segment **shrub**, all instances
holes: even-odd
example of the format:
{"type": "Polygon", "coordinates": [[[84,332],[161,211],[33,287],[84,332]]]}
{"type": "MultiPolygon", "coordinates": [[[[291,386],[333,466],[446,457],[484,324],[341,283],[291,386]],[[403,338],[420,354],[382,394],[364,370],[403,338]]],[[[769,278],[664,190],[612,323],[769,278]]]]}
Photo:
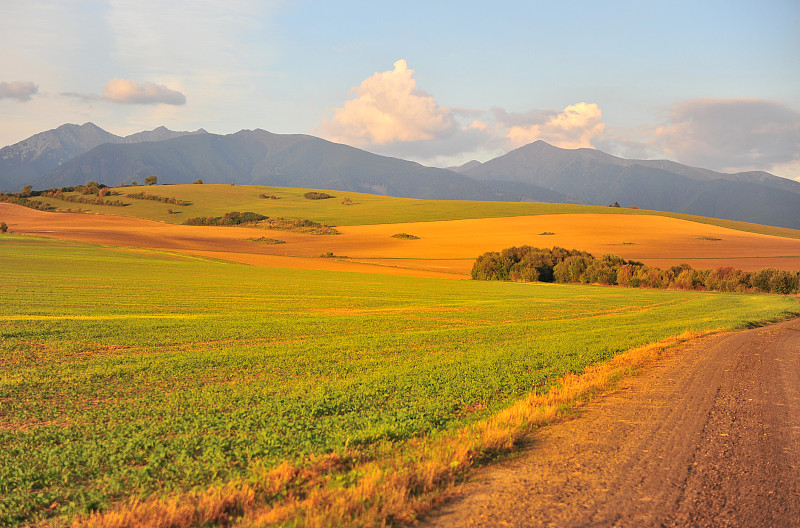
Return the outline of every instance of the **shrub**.
{"type": "Polygon", "coordinates": [[[403,233],[399,233],[392,235],[392,239],[393,238],[412,240],[416,240],[420,238],[420,237],[411,234],[403,233]]]}
{"type": "Polygon", "coordinates": [[[4,233],[8,232],[8,227],[6,223],[4,222],[0,222],[0,233],[4,233]]]}
{"type": "Polygon", "coordinates": [[[187,206],[192,205],[190,201],[181,200],[174,197],[167,197],[156,195],[151,194],[143,192],[136,193],[130,193],[126,195],[129,198],[144,200],[149,200],[156,201],[169,204],[183,206],[187,206]]]}
{"type": "Polygon", "coordinates": [[[203,184],[203,180],[202,179],[198,179],[194,181],[193,184],[203,184]]]}
{"type": "Polygon", "coordinates": [[[321,235],[334,235],[339,233],[336,229],[323,223],[320,223],[305,219],[298,219],[270,218],[258,222],[255,227],[259,227],[267,229],[274,230],[297,232],[308,234],[321,235]]]}
{"type": "Polygon", "coordinates": [[[772,268],[768,268],[757,271],[751,275],[751,284],[754,289],[761,292],[784,294],[794,293],[798,291],[798,274],[772,268]]]}
{"type": "Polygon", "coordinates": [[[319,200],[332,198],[335,197],[324,192],[311,191],[304,194],[304,198],[312,200],[319,200]]]}
{"type": "Polygon", "coordinates": [[[144,183],[147,185],[156,185],[158,180],[156,175],[152,175],[144,178],[144,183]]]}
{"type": "Polygon", "coordinates": [[[188,225],[226,226],[231,226],[257,222],[269,218],[265,216],[251,211],[242,213],[235,211],[227,213],[220,217],[201,217],[189,218],[182,223],[188,225]]]}
{"type": "Polygon", "coordinates": [[[249,238],[250,241],[258,243],[266,244],[270,245],[285,244],[286,242],[282,240],[265,237],[261,237],[257,238],[249,238]]]}

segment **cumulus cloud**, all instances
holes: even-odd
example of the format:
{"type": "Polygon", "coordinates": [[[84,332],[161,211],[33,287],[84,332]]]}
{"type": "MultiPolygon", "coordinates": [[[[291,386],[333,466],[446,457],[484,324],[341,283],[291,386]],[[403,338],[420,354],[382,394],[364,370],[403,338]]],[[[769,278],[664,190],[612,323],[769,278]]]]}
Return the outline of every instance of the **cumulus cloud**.
{"type": "Polygon", "coordinates": [[[25,102],[30,100],[32,96],[38,93],[38,87],[35,83],[28,81],[20,81],[8,82],[0,81],[0,99],[8,98],[11,99],[16,99],[21,102],[25,102]]]}
{"type": "Polygon", "coordinates": [[[138,83],[132,80],[114,78],[107,83],[103,88],[103,99],[111,102],[123,104],[157,104],[182,105],[186,103],[186,96],[180,92],[170,89],[165,86],[148,82],[138,83]]]}
{"type": "Polygon", "coordinates": [[[734,171],[760,169],[767,170],[777,166],[793,165],[800,161],[800,113],[781,103],[775,101],[754,99],[695,99],[678,104],[671,108],[665,123],[654,131],[654,144],[662,149],[665,155],[682,163],[726,171],[734,171]]]}
{"type": "Polygon", "coordinates": [[[542,140],[562,148],[593,148],[592,140],[603,133],[605,125],[602,119],[602,112],[597,104],[581,102],[567,107],[562,111],[554,114],[550,112],[538,112],[525,115],[508,114],[499,110],[494,110],[500,121],[510,125],[507,129],[505,135],[515,148],[538,140],[542,140]],[[539,122],[524,124],[527,119],[539,120],[539,122]]]}
{"type": "Polygon", "coordinates": [[[376,73],[353,89],[353,98],[345,102],[344,107],[334,109],[332,117],[322,123],[320,133],[329,140],[360,146],[386,145],[391,143],[425,141],[436,139],[452,134],[456,126],[450,108],[439,106],[433,96],[418,90],[413,70],[408,68],[406,61],[401,59],[394,63],[394,70],[376,73]]]}

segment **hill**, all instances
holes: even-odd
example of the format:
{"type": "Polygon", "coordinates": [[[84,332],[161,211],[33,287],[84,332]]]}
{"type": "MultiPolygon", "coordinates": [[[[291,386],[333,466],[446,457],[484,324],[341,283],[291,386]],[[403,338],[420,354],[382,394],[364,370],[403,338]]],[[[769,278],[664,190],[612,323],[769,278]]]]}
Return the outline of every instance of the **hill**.
{"type": "Polygon", "coordinates": [[[467,169],[463,173],[468,176],[487,181],[509,181],[539,185],[568,195],[582,203],[601,205],[617,202],[624,206],[635,206],[648,209],[698,215],[794,228],[800,228],[800,183],[763,172],[750,172],[726,174],[688,166],[665,160],[631,160],[620,158],[592,149],[561,149],[538,140],[494,159],[467,169]]]}

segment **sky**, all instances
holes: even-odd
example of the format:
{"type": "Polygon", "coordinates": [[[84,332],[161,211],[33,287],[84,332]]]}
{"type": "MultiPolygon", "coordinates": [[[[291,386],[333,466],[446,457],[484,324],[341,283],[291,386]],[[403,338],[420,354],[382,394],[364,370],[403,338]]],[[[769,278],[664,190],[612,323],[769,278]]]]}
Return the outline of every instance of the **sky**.
{"type": "Polygon", "coordinates": [[[113,134],[125,135],[162,126],[175,130],[204,130],[222,135],[256,127],[276,133],[304,133],[433,166],[459,165],[475,158],[482,162],[539,139],[563,148],[595,148],[621,157],[670,160],[720,171],[765,170],[784,177],[800,179],[800,4],[799,0],[707,1],[414,1],[191,0],[0,0],[0,147],[63,124],[92,122],[113,134]]]}

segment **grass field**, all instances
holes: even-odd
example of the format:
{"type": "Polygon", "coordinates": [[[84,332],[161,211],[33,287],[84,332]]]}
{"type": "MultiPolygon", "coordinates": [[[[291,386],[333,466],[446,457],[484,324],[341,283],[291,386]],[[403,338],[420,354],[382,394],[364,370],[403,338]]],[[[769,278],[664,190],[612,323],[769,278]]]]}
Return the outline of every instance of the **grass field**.
{"type": "Polygon", "coordinates": [[[435,221],[551,214],[581,214],[590,213],[640,215],[659,215],[749,232],[800,239],[799,230],[682,214],[633,209],[571,204],[474,201],[421,200],[336,191],[328,191],[334,198],[322,200],[310,200],[305,198],[306,189],[229,185],[190,185],[128,186],[117,189],[121,196],[109,196],[110,199],[119,199],[126,203],[126,207],[117,207],[70,203],[53,198],[38,197],[33,199],[47,202],[57,208],[143,218],[171,223],[180,223],[191,217],[216,217],[231,211],[252,211],[272,217],[308,219],[336,226],[435,221]],[[133,199],[125,195],[140,192],[190,201],[191,206],[175,206],[154,201],[133,199]],[[259,198],[262,193],[279,199],[259,198]],[[343,204],[348,198],[350,205],[343,204]]]}
{"type": "MultiPolygon", "coordinates": [[[[402,451],[413,439],[435,438],[492,416],[529,392],[544,392],[567,372],[580,372],[625,350],[692,330],[731,329],[800,312],[800,301],[789,297],[460,281],[252,267],[150,250],[123,249],[6,235],[0,237],[0,498],[0,524],[24,524],[47,518],[66,522],[69,516],[139,498],[203,490],[230,482],[250,482],[287,462],[300,467],[326,452],[346,453],[365,460],[391,445],[402,451]]],[[[363,476],[356,470],[330,486],[355,487],[363,476]]],[[[281,501],[280,493],[258,500],[281,501]]]]}

